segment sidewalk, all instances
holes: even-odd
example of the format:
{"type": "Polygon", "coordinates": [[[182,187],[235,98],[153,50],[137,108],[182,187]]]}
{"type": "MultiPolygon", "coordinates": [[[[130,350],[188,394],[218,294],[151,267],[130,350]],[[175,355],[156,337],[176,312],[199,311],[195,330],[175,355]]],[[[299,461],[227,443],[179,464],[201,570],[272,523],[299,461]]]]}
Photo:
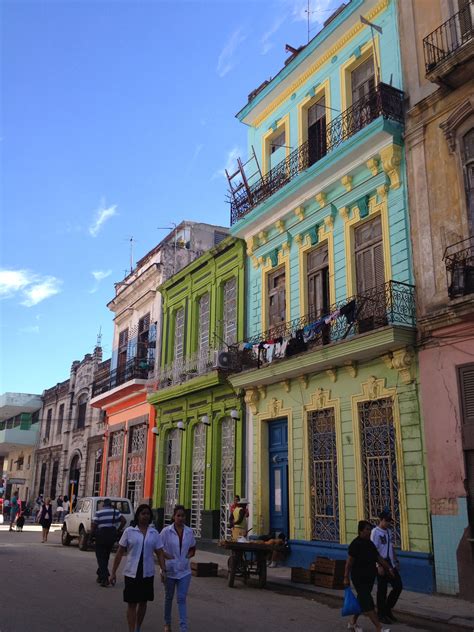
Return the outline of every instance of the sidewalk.
{"type": "MultiPolygon", "coordinates": [[[[474,604],[457,598],[437,595],[433,595],[404,591],[399,600],[395,610],[401,621],[408,623],[414,623],[420,626],[434,624],[437,629],[452,632],[474,632],[474,604]]],[[[316,600],[320,600],[335,607],[341,607],[343,594],[341,590],[328,589],[306,584],[291,583],[291,569],[287,567],[267,568],[267,588],[309,595],[316,600]]],[[[227,561],[228,555],[223,553],[198,549],[195,560],[201,562],[213,562],[218,564],[220,576],[227,576],[227,561]]]]}

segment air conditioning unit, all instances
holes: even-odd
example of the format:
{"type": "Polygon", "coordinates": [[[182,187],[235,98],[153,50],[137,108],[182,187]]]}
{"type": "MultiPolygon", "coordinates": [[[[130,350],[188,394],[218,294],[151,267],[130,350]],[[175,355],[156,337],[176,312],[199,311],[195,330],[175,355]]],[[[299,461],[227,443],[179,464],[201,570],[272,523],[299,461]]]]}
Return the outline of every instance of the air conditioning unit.
{"type": "Polygon", "coordinates": [[[238,357],[235,351],[225,350],[216,351],[215,355],[214,364],[213,368],[224,370],[236,370],[238,367],[238,357]]]}

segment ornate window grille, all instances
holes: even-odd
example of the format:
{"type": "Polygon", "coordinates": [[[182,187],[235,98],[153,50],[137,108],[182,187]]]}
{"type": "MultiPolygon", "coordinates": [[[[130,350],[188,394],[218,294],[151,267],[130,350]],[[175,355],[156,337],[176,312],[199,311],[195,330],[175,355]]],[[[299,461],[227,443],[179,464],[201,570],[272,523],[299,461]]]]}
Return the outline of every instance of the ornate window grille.
{"type": "Polygon", "coordinates": [[[136,509],[143,495],[143,483],[145,463],[146,443],[146,424],[140,424],[130,428],[129,452],[127,462],[127,487],[126,494],[136,509]]]}
{"type": "Polygon", "coordinates": [[[337,463],[336,436],[334,407],[309,412],[308,419],[310,462],[312,539],[326,541],[339,542],[340,538],[339,527],[339,509],[337,463]]]}
{"type": "Polygon", "coordinates": [[[172,520],[173,512],[175,505],[178,504],[179,492],[180,470],[181,437],[179,429],[174,429],[168,432],[166,449],[165,486],[165,497],[164,520],[165,524],[171,524],[172,520]]]}
{"type": "Polygon", "coordinates": [[[202,513],[204,506],[205,460],[206,438],[206,428],[201,424],[196,424],[194,431],[194,438],[192,468],[192,481],[190,525],[193,529],[196,537],[201,537],[202,513]]]}
{"type": "Polygon", "coordinates": [[[235,481],[234,477],[235,461],[235,423],[229,416],[223,420],[221,430],[221,474],[220,497],[220,539],[226,539],[230,537],[231,533],[229,526],[229,507],[233,500],[235,491],[234,486],[235,481]]]}
{"type": "Polygon", "coordinates": [[[109,453],[107,475],[107,483],[106,485],[107,495],[114,496],[121,496],[122,461],[124,434],[122,431],[117,431],[111,434],[109,448],[109,453]]]}
{"type": "Polygon", "coordinates": [[[229,345],[235,344],[237,340],[237,281],[235,276],[224,284],[223,289],[223,339],[226,344],[229,345]]]}
{"type": "Polygon", "coordinates": [[[399,490],[396,457],[396,441],[393,417],[393,403],[391,398],[386,398],[358,403],[358,411],[360,428],[363,487],[365,491],[365,519],[376,523],[380,512],[387,509],[391,511],[394,520],[393,525],[394,544],[400,545],[400,529],[399,490]]]}

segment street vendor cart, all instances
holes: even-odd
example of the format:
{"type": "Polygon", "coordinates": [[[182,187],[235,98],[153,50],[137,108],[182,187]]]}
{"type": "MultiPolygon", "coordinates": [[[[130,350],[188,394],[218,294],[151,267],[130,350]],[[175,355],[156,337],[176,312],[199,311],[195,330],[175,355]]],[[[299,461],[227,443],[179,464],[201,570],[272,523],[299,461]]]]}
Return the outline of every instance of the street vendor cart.
{"type": "Polygon", "coordinates": [[[231,553],[228,559],[228,586],[233,588],[235,578],[240,577],[246,585],[251,575],[258,577],[258,588],[265,588],[267,577],[267,562],[273,551],[283,552],[285,549],[283,544],[268,543],[259,541],[253,541],[243,542],[239,541],[223,540],[218,544],[223,548],[228,549],[231,553]]]}

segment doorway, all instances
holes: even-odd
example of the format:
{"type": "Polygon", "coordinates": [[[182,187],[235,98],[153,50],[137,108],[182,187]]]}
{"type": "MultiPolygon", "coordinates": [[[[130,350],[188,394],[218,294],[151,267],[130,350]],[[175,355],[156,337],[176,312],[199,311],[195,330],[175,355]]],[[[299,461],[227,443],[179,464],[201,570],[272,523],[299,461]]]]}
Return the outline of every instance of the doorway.
{"type": "Polygon", "coordinates": [[[288,424],[287,419],[281,419],[268,423],[269,441],[269,467],[270,501],[269,505],[270,509],[270,532],[283,532],[288,538],[289,532],[289,514],[288,491],[288,424]]]}

